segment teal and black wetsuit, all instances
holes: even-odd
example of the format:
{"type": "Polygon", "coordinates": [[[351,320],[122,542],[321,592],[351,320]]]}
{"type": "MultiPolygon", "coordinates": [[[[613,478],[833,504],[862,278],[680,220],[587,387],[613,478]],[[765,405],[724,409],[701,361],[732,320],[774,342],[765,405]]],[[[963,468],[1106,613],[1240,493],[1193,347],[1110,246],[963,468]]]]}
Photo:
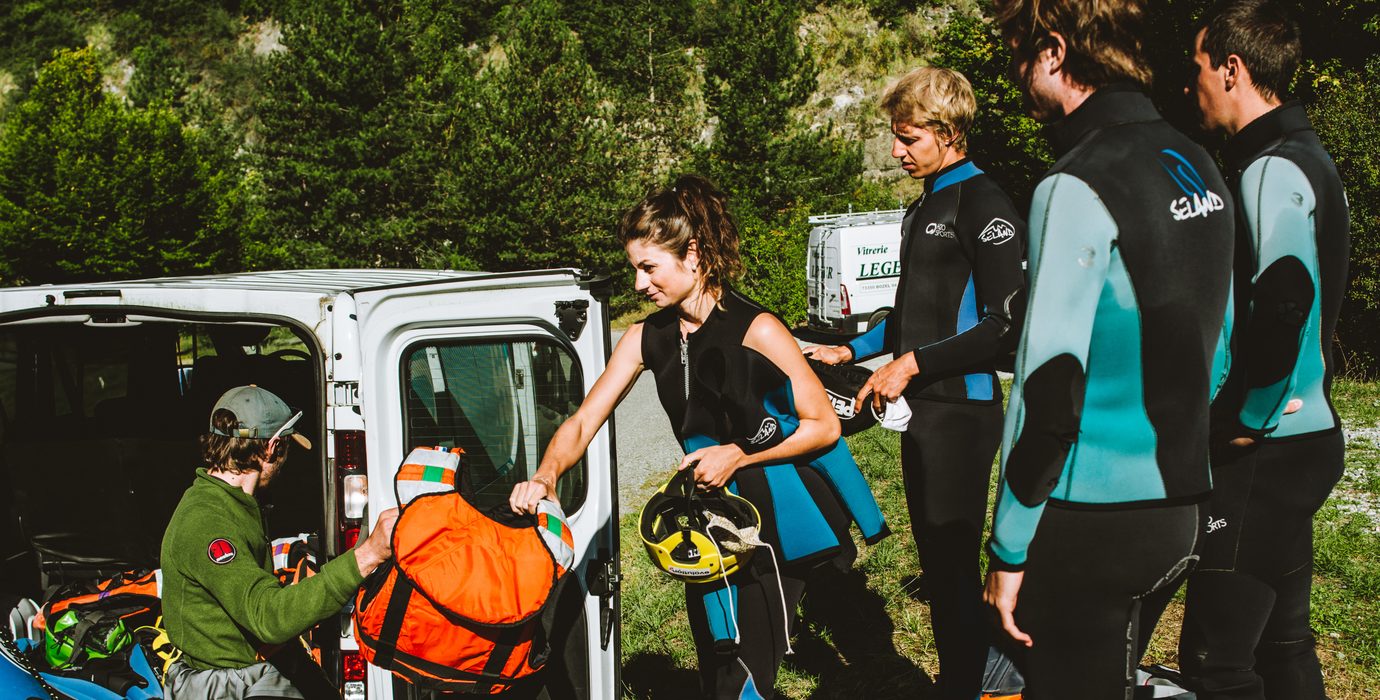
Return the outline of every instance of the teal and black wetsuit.
{"type": "Polygon", "coordinates": [[[1026,571],[1016,611],[1016,624],[1035,639],[1026,663],[1027,698],[1123,698],[1139,651],[1134,648],[1139,610],[1147,607],[1150,629],[1172,590],[1171,583],[1190,565],[1199,527],[1199,504],[1208,498],[1208,407],[1222,369],[1222,333],[1231,277],[1233,219],[1228,188],[1206,152],[1167,124],[1139,89],[1114,85],[1102,88],[1046,132],[1059,160],[1035,188],[1031,211],[1029,300],[1003,439],[1002,475],[988,550],[992,568],[1026,571]]]}
{"type": "Polygon", "coordinates": [[[1237,197],[1236,315],[1231,376],[1213,408],[1213,496],[1201,563],[1190,579],[1180,658],[1203,698],[1285,698],[1311,700],[1326,697],[1308,618],[1312,570],[1312,518],[1343,472],[1343,439],[1329,393],[1333,374],[1331,342],[1346,284],[1349,249],[1349,217],[1340,177],[1300,104],[1291,101],[1252,121],[1226,144],[1223,153],[1228,179],[1237,197]],[[1246,449],[1227,443],[1237,437],[1255,437],[1256,444],[1246,449]],[[1289,399],[1303,400],[1300,411],[1284,414],[1289,399]]]}
{"type": "Polygon", "coordinates": [[[980,548],[992,465],[1000,439],[1002,408],[994,361],[1011,349],[1019,335],[1019,318],[1025,284],[1022,263],[1026,237],[1025,222],[998,184],[967,158],[927,178],[924,196],[909,208],[902,222],[901,277],[893,310],[885,321],[848,344],[858,360],[885,350],[898,357],[913,353],[920,371],[904,392],[913,414],[902,440],[901,462],[912,529],[930,601],[932,623],[943,682],[939,697],[969,700],[978,694],[990,639],[981,600],[980,548]]]}
{"type": "MultiPolygon", "coordinates": [[[[761,538],[773,546],[782,561],[773,567],[768,551],[760,552],[730,578],[727,589],[720,583],[686,585],[687,603],[705,696],[720,698],[772,697],[776,671],[786,650],[781,596],[792,615],[804,591],[806,573],[813,567],[830,561],[846,569],[857,554],[848,529],[855,522],[867,541],[876,542],[889,532],[869,487],[841,438],[833,447],[789,462],[758,465],[738,470],[728,488],[753,503],[763,518],[761,538]],[[735,649],[732,643],[735,628],[742,637],[735,649]]],[[[730,288],[699,329],[683,341],[674,308],[653,313],[643,322],[641,351],[644,365],[654,373],[659,398],[685,451],[733,442],[750,454],[765,450],[789,437],[799,425],[789,378],[764,356],[742,345],[753,320],[767,311],[730,288]]]]}

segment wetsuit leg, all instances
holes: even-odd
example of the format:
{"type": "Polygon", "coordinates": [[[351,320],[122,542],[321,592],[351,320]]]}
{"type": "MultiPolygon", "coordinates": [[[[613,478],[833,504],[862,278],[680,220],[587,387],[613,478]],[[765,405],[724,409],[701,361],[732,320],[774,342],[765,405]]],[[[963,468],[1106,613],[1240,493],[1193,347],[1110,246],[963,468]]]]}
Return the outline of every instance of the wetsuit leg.
{"type": "Polygon", "coordinates": [[[1267,441],[1252,449],[1226,451],[1213,462],[1214,488],[1202,563],[1189,580],[1184,626],[1180,644],[1181,664],[1201,699],[1235,698],[1316,700],[1326,697],[1309,621],[1312,563],[1312,519],[1340,477],[1343,467],[1343,437],[1338,433],[1292,441],[1267,441]]]}
{"type": "Polygon", "coordinates": [[[702,695],[716,700],[750,700],[774,697],[775,677],[787,648],[783,618],[782,593],[794,628],[796,610],[805,589],[805,572],[786,566],[781,573],[781,590],[777,586],[776,574],[768,562],[769,552],[762,551],[754,554],[748,567],[729,578],[737,590],[735,609],[740,640],[735,651],[722,643],[717,648],[704,603],[704,595],[722,587],[722,581],[711,584],[687,584],[686,589],[687,608],[699,665],[702,695]]]}
{"type": "Polygon", "coordinates": [[[993,461],[1001,437],[1002,415],[1001,405],[977,405],[910,399],[913,416],[902,438],[901,458],[908,508],[925,586],[929,593],[932,623],[940,665],[941,683],[940,697],[972,700],[978,693],[991,639],[990,629],[981,599],[980,549],[993,461]]]}
{"type": "Polygon", "coordinates": [[[1132,698],[1141,624],[1155,623],[1142,615],[1142,606],[1160,605],[1166,590],[1175,585],[1193,561],[1192,554],[1200,527],[1200,506],[1188,505],[1128,510],[1076,510],[1050,505],[1044,513],[1033,540],[1015,613],[1017,626],[1033,638],[1034,644],[1026,652],[1024,697],[1030,700],[1057,698],[1062,700],[1132,698]]]}

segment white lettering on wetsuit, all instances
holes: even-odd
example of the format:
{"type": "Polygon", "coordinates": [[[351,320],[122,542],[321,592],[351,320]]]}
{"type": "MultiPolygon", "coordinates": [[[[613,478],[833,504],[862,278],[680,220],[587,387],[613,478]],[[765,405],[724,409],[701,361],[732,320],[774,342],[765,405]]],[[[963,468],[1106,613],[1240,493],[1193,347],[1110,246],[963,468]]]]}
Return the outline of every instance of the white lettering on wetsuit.
{"type": "Polygon", "coordinates": [[[1205,192],[1205,196],[1201,196],[1195,193],[1191,197],[1187,196],[1171,201],[1169,208],[1175,221],[1180,221],[1199,216],[1207,216],[1214,212],[1226,208],[1223,199],[1211,190],[1205,192]]]}

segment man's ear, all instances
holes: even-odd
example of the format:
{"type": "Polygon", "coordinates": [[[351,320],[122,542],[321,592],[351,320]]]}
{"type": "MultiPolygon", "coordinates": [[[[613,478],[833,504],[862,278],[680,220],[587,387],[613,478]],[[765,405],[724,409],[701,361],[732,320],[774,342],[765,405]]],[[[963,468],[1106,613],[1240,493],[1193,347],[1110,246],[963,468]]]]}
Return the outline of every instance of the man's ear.
{"type": "Polygon", "coordinates": [[[1230,91],[1238,85],[1246,85],[1250,83],[1249,76],[1244,64],[1239,56],[1235,54],[1229,54],[1223,64],[1223,77],[1225,90],[1230,91]]]}
{"type": "Polygon", "coordinates": [[[1049,32],[1048,36],[1042,46],[1039,57],[1049,62],[1047,69],[1051,75],[1061,72],[1062,66],[1067,56],[1067,43],[1064,37],[1058,32],[1049,32]]]}

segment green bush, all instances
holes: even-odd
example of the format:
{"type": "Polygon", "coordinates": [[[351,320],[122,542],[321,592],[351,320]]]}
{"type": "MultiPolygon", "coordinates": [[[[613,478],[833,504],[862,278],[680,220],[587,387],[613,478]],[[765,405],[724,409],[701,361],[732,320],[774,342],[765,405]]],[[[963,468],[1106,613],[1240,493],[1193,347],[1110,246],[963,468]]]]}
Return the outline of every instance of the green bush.
{"type": "Polygon", "coordinates": [[[1380,123],[1375,118],[1380,112],[1380,58],[1372,58],[1364,69],[1338,70],[1334,76],[1323,70],[1314,80],[1317,99],[1309,107],[1310,118],[1337,165],[1348,196],[1351,219],[1351,238],[1350,279],[1337,331],[1337,343],[1342,359],[1342,371],[1355,377],[1374,376],[1380,368],[1380,304],[1380,123]]]}

